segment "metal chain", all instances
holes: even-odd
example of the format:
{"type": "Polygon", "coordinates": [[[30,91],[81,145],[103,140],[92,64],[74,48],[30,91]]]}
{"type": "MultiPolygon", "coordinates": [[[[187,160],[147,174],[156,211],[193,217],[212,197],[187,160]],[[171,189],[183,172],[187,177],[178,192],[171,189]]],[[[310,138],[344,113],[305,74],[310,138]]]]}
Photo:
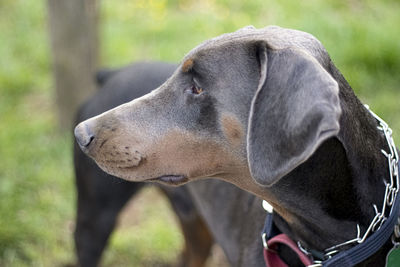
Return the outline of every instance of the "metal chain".
{"type": "Polygon", "coordinates": [[[389,150],[388,152],[382,149],[381,152],[388,159],[389,175],[390,179],[389,182],[383,181],[386,188],[382,206],[382,210],[379,212],[377,207],[374,203],[373,207],[376,214],[371,223],[362,237],[361,238],[360,231],[360,227],[357,223],[357,237],[353,239],[331,247],[326,249],[325,250],[325,255],[328,260],[333,255],[339,252],[340,248],[354,243],[363,243],[371,232],[375,232],[380,228],[387,219],[385,215],[386,209],[390,208],[389,216],[392,212],[394,200],[395,200],[400,187],[399,176],[399,172],[398,165],[399,157],[394,141],[392,137],[392,131],[388,124],[372,111],[370,110],[368,105],[364,105],[367,109],[379,123],[379,126],[377,128],[383,132],[387,142],[389,150]]]}

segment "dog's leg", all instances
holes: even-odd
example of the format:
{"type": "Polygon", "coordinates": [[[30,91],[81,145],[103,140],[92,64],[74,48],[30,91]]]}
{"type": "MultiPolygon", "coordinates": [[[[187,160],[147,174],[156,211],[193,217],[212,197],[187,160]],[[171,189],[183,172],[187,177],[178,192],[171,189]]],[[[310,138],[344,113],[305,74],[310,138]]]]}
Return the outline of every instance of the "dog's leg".
{"type": "Polygon", "coordinates": [[[75,163],[77,194],[77,213],[75,235],[74,234],[79,265],[85,267],[97,266],[100,260],[103,251],[107,244],[108,239],[114,228],[117,216],[124,205],[130,198],[134,194],[143,186],[143,183],[134,183],[122,182],[114,179],[102,171],[87,157],[77,149],[75,149],[75,163]]]}
{"type": "Polygon", "coordinates": [[[200,267],[204,265],[210,253],[214,240],[207,226],[201,216],[198,212],[192,200],[189,192],[186,186],[175,188],[161,186],[160,188],[165,194],[169,200],[174,211],[178,218],[181,229],[184,236],[185,243],[180,262],[178,266],[187,267],[200,267]]]}

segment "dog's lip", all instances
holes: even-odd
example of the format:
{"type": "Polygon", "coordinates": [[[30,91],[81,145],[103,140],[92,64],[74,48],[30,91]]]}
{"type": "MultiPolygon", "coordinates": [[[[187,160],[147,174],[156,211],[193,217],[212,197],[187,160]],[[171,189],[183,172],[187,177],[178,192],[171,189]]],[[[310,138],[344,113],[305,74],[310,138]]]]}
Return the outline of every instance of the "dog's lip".
{"type": "Polygon", "coordinates": [[[159,177],[150,179],[147,181],[153,181],[158,182],[163,184],[172,185],[180,185],[187,182],[188,180],[188,178],[186,176],[182,175],[164,175],[159,177]]]}

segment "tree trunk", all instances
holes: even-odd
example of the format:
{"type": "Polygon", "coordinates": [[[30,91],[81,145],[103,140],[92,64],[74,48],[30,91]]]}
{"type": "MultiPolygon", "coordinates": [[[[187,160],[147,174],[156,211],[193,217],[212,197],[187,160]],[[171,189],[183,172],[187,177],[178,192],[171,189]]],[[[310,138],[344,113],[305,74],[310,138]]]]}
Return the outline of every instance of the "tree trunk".
{"type": "Polygon", "coordinates": [[[48,10],[50,37],[53,60],[53,68],[56,103],[58,109],[59,125],[61,130],[70,130],[73,125],[75,113],[79,105],[90,95],[94,92],[95,88],[94,75],[97,65],[98,44],[97,17],[98,19],[96,0],[48,0],[48,10]]]}

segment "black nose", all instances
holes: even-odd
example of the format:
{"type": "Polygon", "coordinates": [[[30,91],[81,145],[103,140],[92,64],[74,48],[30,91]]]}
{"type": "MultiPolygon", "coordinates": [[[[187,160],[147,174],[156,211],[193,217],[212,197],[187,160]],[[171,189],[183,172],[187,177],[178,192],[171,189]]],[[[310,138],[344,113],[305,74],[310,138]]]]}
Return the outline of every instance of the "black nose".
{"type": "Polygon", "coordinates": [[[91,131],[89,126],[85,123],[81,123],[75,128],[74,133],[75,137],[78,144],[83,148],[88,148],[92,142],[95,138],[94,134],[91,131]]]}

